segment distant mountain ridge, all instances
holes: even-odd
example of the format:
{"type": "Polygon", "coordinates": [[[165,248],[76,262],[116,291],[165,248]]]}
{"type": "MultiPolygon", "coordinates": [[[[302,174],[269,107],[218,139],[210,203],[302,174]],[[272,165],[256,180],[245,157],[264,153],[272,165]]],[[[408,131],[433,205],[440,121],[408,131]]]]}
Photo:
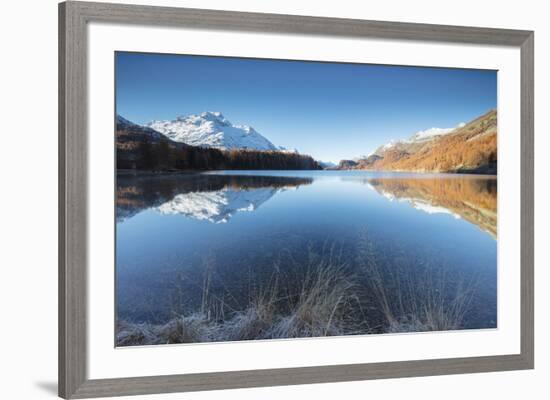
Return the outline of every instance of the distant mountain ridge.
{"type": "Polygon", "coordinates": [[[338,166],[334,163],[329,161],[321,161],[317,160],[317,161],[322,168],[325,169],[333,169],[337,167],[338,166]]]}
{"type": "Polygon", "coordinates": [[[327,162],[319,162],[308,156],[276,146],[250,126],[232,124],[219,112],[206,112],[169,121],[153,121],[145,126],[135,124],[117,114],[117,158],[121,169],[153,169],[168,170],[193,169],[197,170],[226,169],[345,169],[420,172],[449,172],[497,174],[497,110],[492,110],[468,123],[460,123],[456,128],[431,128],[417,132],[407,139],[392,141],[379,147],[370,155],[340,161],[338,165],[327,162]]]}
{"type": "Polygon", "coordinates": [[[116,115],[116,126],[117,132],[133,132],[135,136],[134,136],[133,140],[137,139],[137,136],[142,136],[138,139],[144,140],[159,141],[163,140],[167,140],[164,135],[155,130],[151,128],[142,126],[134,123],[130,121],[119,115],[116,115]]]}
{"type": "Polygon", "coordinates": [[[427,130],[418,132],[406,140],[392,141],[376,149],[371,155],[354,161],[344,160],[340,163],[340,169],[358,169],[421,172],[454,172],[496,174],[497,170],[497,110],[491,110],[485,114],[467,123],[462,123],[454,128],[431,128],[427,130]]]}
{"type": "Polygon", "coordinates": [[[408,139],[400,140],[393,140],[379,147],[373,154],[378,155],[382,155],[386,151],[391,149],[402,148],[410,148],[415,145],[420,145],[429,141],[431,141],[441,136],[446,135],[453,132],[457,129],[464,127],[466,124],[462,122],[455,127],[451,128],[438,128],[434,127],[421,131],[417,132],[408,139]]]}
{"type": "Polygon", "coordinates": [[[197,115],[181,116],[173,120],[155,120],[145,125],[159,132],[174,141],[194,146],[209,147],[224,150],[241,149],[245,149],[265,151],[288,151],[284,148],[275,145],[249,125],[234,125],[220,112],[204,112],[197,115]]]}
{"type": "Polygon", "coordinates": [[[157,146],[161,144],[167,145],[171,147],[181,149],[187,145],[175,142],[153,129],[148,127],[139,125],[132,122],[117,114],[116,119],[116,147],[118,156],[128,160],[135,160],[138,156],[138,151],[144,146],[157,146]]]}

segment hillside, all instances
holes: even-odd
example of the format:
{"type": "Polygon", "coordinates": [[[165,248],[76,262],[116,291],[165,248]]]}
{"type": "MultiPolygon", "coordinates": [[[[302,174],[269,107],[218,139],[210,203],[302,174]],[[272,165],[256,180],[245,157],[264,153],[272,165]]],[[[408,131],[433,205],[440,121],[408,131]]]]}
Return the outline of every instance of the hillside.
{"type": "Polygon", "coordinates": [[[369,157],[358,160],[357,165],[350,168],[357,169],[422,172],[451,172],[497,174],[497,110],[492,110],[487,113],[466,124],[461,124],[455,128],[443,129],[433,128],[416,134],[409,139],[389,143],[380,147],[369,157]]]}

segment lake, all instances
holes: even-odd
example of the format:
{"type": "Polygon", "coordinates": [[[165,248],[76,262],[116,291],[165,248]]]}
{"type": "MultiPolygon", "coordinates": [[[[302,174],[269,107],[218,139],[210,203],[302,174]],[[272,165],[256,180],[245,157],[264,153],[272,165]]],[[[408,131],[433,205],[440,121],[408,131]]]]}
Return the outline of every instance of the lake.
{"type": "Polygon", "coordinates": [[[495,176],[392,173],[357,171],[216,171],[196,174],[121,174],[117,175],[116,245],[117,345],[122,346],[152,344],[363,334],[372,334],[497,328],[497,180],[495,176]]]}

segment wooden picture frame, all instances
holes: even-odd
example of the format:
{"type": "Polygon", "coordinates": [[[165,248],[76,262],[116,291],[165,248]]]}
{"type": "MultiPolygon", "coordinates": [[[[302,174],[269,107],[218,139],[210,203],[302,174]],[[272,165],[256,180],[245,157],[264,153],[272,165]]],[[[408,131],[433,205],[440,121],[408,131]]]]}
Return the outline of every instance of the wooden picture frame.
{"type": "Polygon", "coordinates": [[[59,395],[64,398],[82,398],[301,384],[511,370],[530,369],[534,367],[534,114],[534,33],[530,31],[359,20],[144,6],[70,1],[59,4],[59,395]],[[87,24],[91,22],[100,22],[198,28],[215,28],[219,30],[318,35],[338,37],[375,38],[453,43],[512,46],[520,49],[521,55],[521,353],[506,355],[341,365],[160,376],[145,376],[128,378],[91,380],[87,378],[87,211],[88,203],[87,92],[87,24]]]}

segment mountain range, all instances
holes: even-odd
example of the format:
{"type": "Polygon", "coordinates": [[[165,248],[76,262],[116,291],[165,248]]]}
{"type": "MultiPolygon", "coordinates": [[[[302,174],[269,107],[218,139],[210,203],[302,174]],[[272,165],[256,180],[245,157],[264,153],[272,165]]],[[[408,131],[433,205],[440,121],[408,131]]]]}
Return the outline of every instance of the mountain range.
{"type": "Polygon", "coordinates": [[[235,125],[225,118],[221,112],[204,112],[197,115],[181,116],[173,120],[164,120],[152,121],[145,126],[160,132],[173,141],[195,146],[210,147],[223,150],[242,149],[249,149],[265,151],[286,151],[286,149],[275,145],[249,125],[235,125]]]}
{"type": "Polygon", "coordinates": [[[350,169],[419,172],[445,172],[495,174],[497,170],[497,110],[492,110],[468,123],[461,123],[452,128],[432,128],[417,132],[407,139],[393,140],[378,147],[371,155],[342,161],[337,166],[329,162],[316,161],[312,158],[276,145],[248,125],[234,125],[219,112],[205,112],[169,120],[154,121],[142,126],[117,115],[117,159],[121,169],[197,169],[350,169]]]}
{"type": "Polygon", "coordinates": [[[172,121],[154,121],[144,126],[136,124],[119,115],[116,118],[117,169],[126,169],[167,171],[176,170],[215,170],[232,169],[259,170],[263,169],[284,170],[322,169],[320,165],[310,156],[276,146],[252,128],[244,125],[232,125],[220,112],[205,112],[198,115],[191,115],[187,117],[180,117],[172,121]]]}
{"type": "Polygon", "coordinates": [[[391,141],[377,148],[371,155],[354,160],[341,160],[337,169],[356,169],[419,172],[451,172],[495,174],[497,170],[497,110],[492,110],[468,123],[462,123],[454,128],[433,128],[418,132],[409,138],[404,140],[391,141]]]}

